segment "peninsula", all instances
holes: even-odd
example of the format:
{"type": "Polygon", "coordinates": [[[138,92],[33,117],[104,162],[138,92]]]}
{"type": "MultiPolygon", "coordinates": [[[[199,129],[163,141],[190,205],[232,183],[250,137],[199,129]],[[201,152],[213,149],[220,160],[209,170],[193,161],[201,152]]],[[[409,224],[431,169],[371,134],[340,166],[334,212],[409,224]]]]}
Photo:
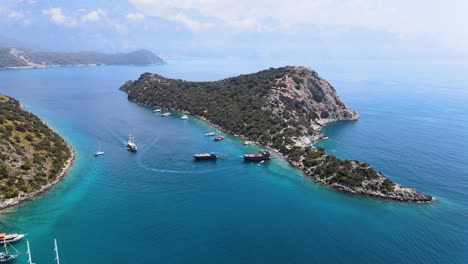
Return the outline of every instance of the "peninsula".
{"type": "Polygon", "coordinates": [[[41,119],[29,112],[25,111],[20,103],[16,100],[10,97],[0,94],[0,209],[16,205],[26,200],[29,200],[44,192],[56,184],[63,177],[70,166],[74,158],[74,153],[71,147],[55,132],[46,125],[41,119]]]}
{"type": "Polygon", "coordinates": [[[311,148],[311,145],[324,137],[321,130],[324,125],[332,122],[357,120],[360,116],[354,111],[349,109],[338,96],[334,88],[310,68],[287,66],[279,68],[272,68],[255,73],[234,77],[212,82],[193,82],[166,78],[156,74],[143,73],[138,80],[126,82],[120,89],[128,94],[128,99],[143,105],[161,108],[167,108],[187,112],[236,136],[256,142],[275,151],[281,155],[293,166],[302,170],[305,175],[320,183],[339,191],[378,198],[410,202],[427,202],[432,200],[431,196],[414,189],[397,184],[388,179],[380,172],[375,171],[369,164],[354,160],[342,160],[326,154],[323,148],[311,148]]]}
{"type": "Polygon", "coordinates": [[[11,47],[7,48],[0,48],[0,68],[16,69],[33,68],[40,68],[62,66],[85,66],[108,65],[158,65],[165,64],[164,61],[153,53],[147,50],[139,50],[127,53],[110,53],[112,54],[93,52],[58,52],[36,51],[20,48],[11,47]]]}

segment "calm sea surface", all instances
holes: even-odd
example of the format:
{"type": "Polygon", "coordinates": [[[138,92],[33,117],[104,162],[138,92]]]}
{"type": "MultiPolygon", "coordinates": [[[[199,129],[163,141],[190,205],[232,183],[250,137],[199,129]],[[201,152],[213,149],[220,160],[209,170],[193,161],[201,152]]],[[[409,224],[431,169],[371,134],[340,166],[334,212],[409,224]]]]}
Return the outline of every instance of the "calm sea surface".
{"type": "MultiPolygon", "coordinates": [[[[253,146],[245,147],[240,140],[232,137],[217,143],[202,135],[214,128],[192,118],[184,121],[176,117],[161,118],[150,109],[128,102],[125,94],[117,90],[125,80],[137,78],[140,73],[147,71],[190,80],[212,80],[258,70],[283,63],[204,60],[171,60],[167,66],[153,67],[119,66],[73,67],[27,70],[0,70],[0,92],[15,97],[24,103],[28,110],[40,116],[70,142],[77,152],[77,158],[67,177],[51,191],[35,200],[0,213],[0,231],[28,232],[34,261],[40,263],[53,263],[53,238],[57,238],[63,263],[440,263],[468,263],[468,76],[468,71],[455,67],[444,71],[425,65],[400,65],[392,62],[377,64],[358,62],[337,63],[311,62],[304,64],[314,68],[334,85],[346,103],[361,115],[360,121],[332,124],[324,129],[329,139],[318,143],[330,153],[339,157],[367,161],[394,181],[428,192],[437,198],[436,202],[423,205],[380,201],[337,193],[312,182],[278,159],[262,165],[242,163],[240,157],[243,153],[258,150],[253,146]],[[192,162],[192,153],[218,151],[226,156],[215,162],[192,162]],[[125,151],[124,141],[131,132],[139,146],[138,154],[125,151]],[[96,159],[93,155],[100,143],[106,155],[96,159]]],[[[25,252],[25,241],[14,244],[18,250],[25,252]]],[[[25,255],[15,263],[27,263],[25,255]]]]}

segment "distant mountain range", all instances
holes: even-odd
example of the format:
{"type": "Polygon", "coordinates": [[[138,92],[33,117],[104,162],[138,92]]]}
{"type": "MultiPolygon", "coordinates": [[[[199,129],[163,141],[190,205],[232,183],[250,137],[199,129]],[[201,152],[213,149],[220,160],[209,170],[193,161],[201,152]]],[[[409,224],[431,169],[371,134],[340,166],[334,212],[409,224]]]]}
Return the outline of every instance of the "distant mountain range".
{"type": "Polygon", "coordinates": [[[59,52],[33,51],[28,49],[12,47],[0,48],[0,68],[9,68],[13,69],[28,68],[38,68],[60,66],[100,65],[102,64],[109,65],[158,65],[165,64],[164,60],[148,50],[139,50],[127,53],[116,53],[110,54],[94,52],[59,52]]]}

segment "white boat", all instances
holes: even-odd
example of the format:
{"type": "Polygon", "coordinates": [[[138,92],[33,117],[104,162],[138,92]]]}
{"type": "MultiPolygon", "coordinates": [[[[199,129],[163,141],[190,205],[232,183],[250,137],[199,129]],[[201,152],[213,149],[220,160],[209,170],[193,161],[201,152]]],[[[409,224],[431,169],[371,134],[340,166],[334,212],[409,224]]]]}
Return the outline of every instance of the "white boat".
{"type": "Polygon", "coordinates": [[[162,117],[167,117],[171,115],[171,113],[169,112],[164,112],[166,113],[162,113],[161,116],[162,117]]]}
{"type": "Polygon", "coordinates": [[[245,140],[244,145],[250,145],[253,143],[250,141],[246,141],[245,140]]]}
{"type": "Polygon", "coordinates": [[[129,151],[136,152],[137,150],[138,149],[136,144],[135,144],[133,136],[130,134],[127,141],[127,148],[129,151]]]}
{"type": "Polygon", "coordinates": [[[206,136],[213,136],[217,133],[213,132],[209,132],[204,135],[206,136]]]}
{"type": "Polygon", "coordinates": [[[15,242],[20,240],[26,236],[26,234],[18,234],[14,233],[8,234],[4,233],[0,233],[0,244],[10,243],[15,242]]]}
{"type": "Polygon", "coordinates": [[[188,118],[188,116],[187,115],[183,115],[179,118],[183,120],[189,119],[188,118]]]}
{"type": "Polygon", "coordinates": [[[100,148],[100,144],[97,151],[96,151],[94,156],[97,156],[95,157],[99,156],[104,155],[104,151],[102,151],[101,146],[100,148]]]}
{"type": "Polygon", "coordinates": [[[156,112],[161,112],[161,109],[154,109],[153,112],[158,113],[156,112]]]}

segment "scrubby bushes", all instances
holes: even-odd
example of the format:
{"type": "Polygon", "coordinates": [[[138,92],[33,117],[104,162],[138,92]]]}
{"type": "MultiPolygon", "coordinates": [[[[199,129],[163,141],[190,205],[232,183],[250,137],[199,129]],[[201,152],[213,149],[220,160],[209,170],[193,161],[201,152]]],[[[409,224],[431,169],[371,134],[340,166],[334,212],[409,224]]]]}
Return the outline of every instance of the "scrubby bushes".
{"type": "Polygon", "coordinates": [[[49,182],[48,178],[52,179],[56,177],[70,156],[71,153],[64,140],[57,134],[45,125],[39,118],[32,114],[21,109],[19,102],[12,98],[6,96],[0,95],[0,193],[0,200],[7,198],[11,198],[16,197],[22,193],[34,191],[40,188],[49,182]]]}

